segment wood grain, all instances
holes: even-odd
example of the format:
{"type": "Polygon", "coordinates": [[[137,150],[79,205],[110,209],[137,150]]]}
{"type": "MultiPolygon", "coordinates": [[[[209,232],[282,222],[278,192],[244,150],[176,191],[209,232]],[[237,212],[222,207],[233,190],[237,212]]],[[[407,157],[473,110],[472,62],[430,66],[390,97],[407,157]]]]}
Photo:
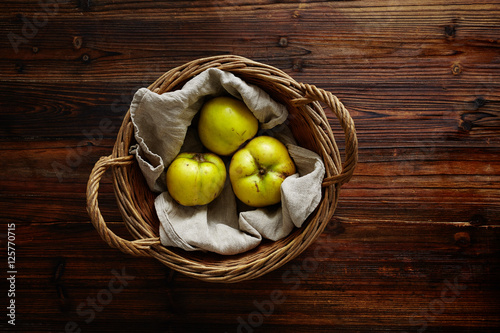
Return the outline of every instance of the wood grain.
{"type": "MultiPolygon", "coordinates": [[[[127,332],[161,331],[172,332],[363,332],[382,331],[415,332],[496,332],[499,326],[500,234],[500,3],[496,1],[268,1],[56,1],[8,0],[0,3],[0,207],[2,261],[7,261],[7,225],[16,224],[16,328],[20,332],[62,332],[66,331],[127,332]],[[328,229],[299,258],[259,279],[230,285],[204,283],[171,271],[153,259],[131,257],[107,246],[89,222],[86,210],[86,182],[96,160],[111,153],[119,126],[136,89],[149,85],[165,71],[199,57],[234,53],[280,68],[297,80],[334,92],[347,107],[355,122],[359,140],[359,162],[353,179],[344,186],[334,218],[340,226],[328,229]],[[123,271],[130,276],[126,286],[108,300],[109,282],[123,271]],[[314,259],[315,249],[331,249],[326,258],[314,259]],[[92,307],[89,302],[99,297],[106,303],[92,307]],[[272,302],[274,291],[282,296],[281,301],[272,302]]],[[[104,175],[99,194],[99,205],[112,230],[128,238],[114,197],[110,174],[104,175]]],[[[329,112],[329,122],[342,147],[342,133],[334,116],[329,112]]],[[[0,323],[1,331],[13,331],[4,317],[0,323]]],[[[2,282],[2,294],[9,287],[2,282]]]]}

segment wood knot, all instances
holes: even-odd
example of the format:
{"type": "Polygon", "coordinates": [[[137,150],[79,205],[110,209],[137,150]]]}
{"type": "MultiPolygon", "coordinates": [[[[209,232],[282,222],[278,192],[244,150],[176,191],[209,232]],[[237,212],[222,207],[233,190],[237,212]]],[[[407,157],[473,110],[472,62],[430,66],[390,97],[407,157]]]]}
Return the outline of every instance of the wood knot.
{"type": "Polygon", "coordinates": [[[473,126],[472,122],[468,120],[461,120],[458,127],[460,131],[468,132],[472,130],[473,126]]]}
{"type": "Polygon", "coordinates": [[[83,41],[81,37],[77,36],[73,37],[73,44],[72,42],[74,49],[76,49],[77,50],[81,48],[83,44],[83,41]]]}
{"type": "Polygon", "coordinates": [[[90,56],[87,54],[83,54],[82,58],[81,58],[84,63],[89,63],[90,61],[90,56]]]}
{"type": "Polygon", "coordinates": [[[280,47],[284,47],[288,46],[288,38],[283,36],[284,37],[280,37],[279,42],[280,43],[278,43],[280,47]]]}
{"type": "Polygon", "coordinates": [[[459,127],[460,130],[468,131],[474,128],[491,128],[500,126],[500,114],[486,110],[483,111],[480,109],[489,103],[489,101],[482,97],[478,97],[468,103],[470,106],[467,111],[462,112],[460,116],[461,120],[459,127]]]}
{"type": "Polygon", "coordinates": [[[474,105],[476,109],[478,109],[483,106],[486,105],[486,101],[487,102],[485,98],[481,97],[477,97],[474,101],[474,105]]]}
{"type": "Polygon", "coordinates": [[[455,37],[456,33],[456,26],[454,25],[446,25],[444,28],[444,32],[446,37],[448,38],[452,38],[455,37]]]}
{"type": "Polygon", "coordinates": [[[462,70],[462,66],[460,64],[456,63],[452,65],[451,70],[453,75],[457,75],[461,74],[462,70]]]}
{"type": "Polygon", "coordinates": [[[470,236],[468,232],[459,232],[454,235],[455,244],[463,248],[469,246],[471,242],[470,236]]]}

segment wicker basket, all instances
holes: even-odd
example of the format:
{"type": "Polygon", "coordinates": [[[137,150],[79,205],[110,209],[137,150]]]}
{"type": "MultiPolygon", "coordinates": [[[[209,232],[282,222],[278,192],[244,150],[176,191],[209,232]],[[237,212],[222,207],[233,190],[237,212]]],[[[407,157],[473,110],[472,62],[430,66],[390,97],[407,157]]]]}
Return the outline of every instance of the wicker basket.
{"type": "Polygon", "coordinates": [[[330,93],[311,85],[299,83],[282,71],[270,66],[238,56],[226,55],[195,60],[173,69],[164,74],[148,88],[160,94],[181,88],[184,83],[194,76],[209,68],[218,68],[232,73],[247,82],[258,86],[266,91],[273,98],[287,107],[289,111],[288,124],[299,144],[318,153],[324,161],[326,172],[323,184],[323,194],[322,201],[301,228],[297,228],[286,238],[273,242],[264,240],[257,248],[238,255],[226,256],[202,252],[188,252],[180,249],[161,246],[159,235],[159,222],[154,209],[155,194],[149,190],[133,155],[129,155],[129,146],[134,143],[133,127],[129,111],[125,116],[111,155],[100,158],[91,172],[87,187],[87,209],[93,224],[101,237],[111,246],[131,255],[155,258],[168,267],[193,278],[213,282],[236,282],[256,278],[276,269],[301,254],[321,233],[331,220],[337,205],[340,187],[351,179],[357,160],[357,140],[354,124],[347,110],[337,98],[330,93]],[[120,211],[125,224],[133,239],[127,240],[117,235],[108,228],[98,207],[98,192],[100,179],[109,167],[112,172],[114,189],[120,211]],[[345,155],[343,163],[323,106],[329,108],[337,118],[345,134],[345,155]]]}

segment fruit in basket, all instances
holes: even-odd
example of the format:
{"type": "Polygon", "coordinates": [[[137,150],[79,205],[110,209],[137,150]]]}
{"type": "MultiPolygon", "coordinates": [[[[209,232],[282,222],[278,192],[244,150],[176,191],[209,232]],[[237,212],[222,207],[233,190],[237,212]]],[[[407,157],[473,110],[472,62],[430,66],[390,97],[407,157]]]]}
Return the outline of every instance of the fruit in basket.
{"type": "Polygon", "coordinates": [[[226,170],[225,165],[220,157],[212,153],[180,153],[172,162],[167,169],[166,180],[168,191],[173,199],[182,205],[187,206],[204,205],[209,203],[219,196],[223,189],[226,178],[226,170]]]}
{"type": "Polygon", "coordinates": [[[285,145],[275,138],[268,136],[260,136],[251,140],[247,145],[236,152],[232,157],[229,168],[229,175],[233,190],[238,199],[250,206],[255,207],[262,207],[279,203],[281,200],[281,185],[285,178],[295,173],[296,168],[291,158],[285,145]]]}
{"type": "Polygon", "coordinates": [[[200,117],[198,125],[198,134],[203,145],[211,151],[217,154],[227,156],[233,153],[243,144],[255,136],[258,130],[258,121],[253,114],[248,108],[245,103],[233,97],[222,96],[216,97],[204,103],[200,111],[200,117]]]}

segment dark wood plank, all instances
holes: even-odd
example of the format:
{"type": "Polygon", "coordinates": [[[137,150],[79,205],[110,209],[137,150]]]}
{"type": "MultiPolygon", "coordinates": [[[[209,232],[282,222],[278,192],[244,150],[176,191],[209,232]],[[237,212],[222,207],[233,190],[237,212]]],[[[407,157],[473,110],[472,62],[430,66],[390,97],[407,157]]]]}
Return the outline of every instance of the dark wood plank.
{"type": "Polygon", "coordinates": [[[324,235],[295,261],[262,278],[233,285],[215,284],[196,281],[171,272],[151,259],[131,258],[103,245],[92,229],[84,225],[34,225],[21,228],[18,232],[20,239],[19,247],[24,254],[20,263],[24,269],[19,276],[20,299],[36,294],[36,301],[21,305],[24,313],[33,313],[33,320],[47,319],[60,326],[70,319],[86,327],[85,321],[90,315],[88,297],[95,299],[117,273],[127,276],[126,285],[98,314],[99,322],[129,320],[129,311],[133,309],[138,321],[149,319],[156,322],[183,323],[189,318],[196,323],[226,325],[234,331],[240,323],[239,316],[248,322],[251,313],[259,311],[259,306],[268,306],[274,292],[279,291],[283,299],[274,304],[272,313],[265,317],[265,325],[300,325],[309,318],[315,317],[315,325],[340,326],[350,330],[365,327],[403,329],[427,322],[431,326],[444,327],[461,322],[464,311],[468,313],[467,327],[494,328],[498,323],[498,290],[495,286],[499,264],[484,266],[498,254],[499,234],[497,229],[429,224],[424,228],[419,224],[371,224],[350,222],[342,224],[342,229],[327,229],[324,235]],[[323,259],[313,260],[316,246],[332,249],[331,255],[323,259]],[[454,234],[469,232],[471,243],[457,243],[454,234]],[[41,253],[36,249],[50,241],[54,245],[41,253]],[[67,256],[74,247],[83,253],[79,256],[67,256]],[[75,314],[74,309],[82,304],[85,315],[75,314]],[[63,234],[80,234],[79,240],[69,239],[63,234]],[[451,285],[456,287],[456,298],[448,294],[451,285]],[[495,291],[479,298],[475,296],[487,290],[495,291]],[[148,302],[138,302],[142,295],[148,294],[148,302]],[[447,302],[437,303],[443,296],[444,289],[447,302]],[[405,242],[401,243],[401,233],[406,233],[405,242]],[[445,308],[435,309],[436,303],[445,308]],[[157,308],[151,308],[150,303],[156,304],[157,308]],[[353,308],[353,298],[358,305],[353,308]]]}

